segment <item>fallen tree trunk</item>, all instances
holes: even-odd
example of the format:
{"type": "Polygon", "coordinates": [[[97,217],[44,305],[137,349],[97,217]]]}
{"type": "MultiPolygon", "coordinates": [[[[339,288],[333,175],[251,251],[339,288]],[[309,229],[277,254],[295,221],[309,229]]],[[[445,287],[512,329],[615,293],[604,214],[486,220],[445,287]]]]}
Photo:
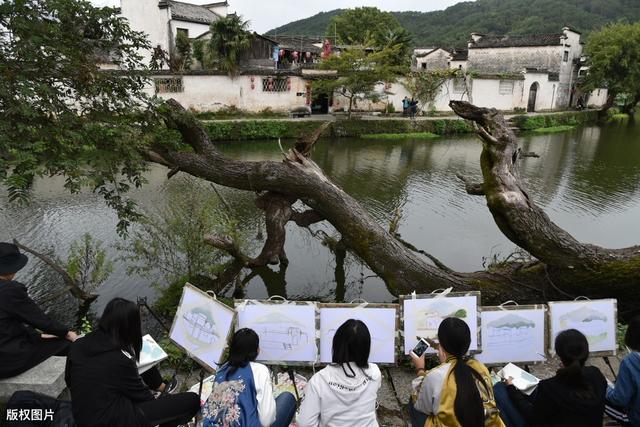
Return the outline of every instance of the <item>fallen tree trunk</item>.
{"type": "Polygon", "coordinates": [[[477,124],[477,131],[483,142],[483,150],[481,156],[482,183],[466,185],[467,191],[476,196],[476,188],[481,188],[489,209],[497,225],[506,237],[539,260],[547,271],[552,270],[556,278],[575,292],[598,296],[631,296],[637,298],[637,291],[640,284],[640,246],[618,249],[609,249],[594,245],[580,242],[550,219],[527,192],[519,175],[517,157],[518,150],[517,139],[500,112],[494,109],[480,108],[464,101],[451,101],[451,108],[460,116],[477,124]]]}
{"type": "Polygon", "coordinates": [[[539,302],[547,298],[583,294],[590,296],[615,295],[604,286],[617,273],[619,286],[628,290],[637,286],[640,275],[640,262],[638,248],[610,250],[580,243],[564,230],[553,223],[542,210],[535,205],[524,189],[517,172],[517,146],[515,136],[497,110],[480,109],[466,103],[452,103],[452,108],[461,116],[478,124],[478,132],[485,143],[481,159],[484,182],[475,184],[463,178],[470,193],[484,196],[499,228],[510,240],[536,257],[541,262],[527,263],[505,263],[485,271],[470,273],[455,272],[440,263],[433,265],[426,260],[437,258],[404,243],[380,224],[353,198],[332,182],[309,157],[313,145],[328,123],[312,135],[301,140],[285,154],[282,162],[267,161],[251,162],[225,158],[209,139],[198,121],[175,101],[168,101],[162,112],[167,127],[180,133],[183,141],[191,149],[177,151],[159,143],[153,145],[144,154],[147,159],[221,185],[258,193],[257,204],[265,213],[267,238],[261,253],[255,258],[242,254],[233,242],[222,237],[210,236],[208,242],[228,252],[245,266],[254,268],[273,263],[287,263],[284,247],[286,224],[291,221],[304,228],[321,221],[328,221],[340,234],[340,245],[356,255],[387,284],[391,292],[398,295],[415,291],[426,292],[440,288],[452,287],[456,290],[482,290],[484,303],[513,299],[539,302]],[[587,293],[570,284],[583,277],[586,272],[603,274],[593,281],[587,293]],[[301,211],[293,207],[299,200],[307,207],[301,211]],[[616,263],[625,268],[615,268],[616,263]]]}

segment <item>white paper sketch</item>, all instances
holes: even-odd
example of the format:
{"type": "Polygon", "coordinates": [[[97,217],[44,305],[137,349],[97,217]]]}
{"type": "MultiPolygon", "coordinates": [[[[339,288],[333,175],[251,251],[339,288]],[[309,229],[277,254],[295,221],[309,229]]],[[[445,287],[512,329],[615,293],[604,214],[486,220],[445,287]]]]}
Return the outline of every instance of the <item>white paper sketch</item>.
{"type": "Polygon", "coordinates": [[[481,324],[482,352],[476,355],[476,359],[486,364],[501,364],[511,362],[536,362],[545,360],[545,324],[546,310],[542,308],[531,309],[485,310],[481,311],[481,324]]]}
{"type": "Polygon", "coordinates": [[[148,334],[143,337],[143,344],[137,365],[139,373],[143,373],[159,363],[168,357],[167,353],[163,350],[151,336],[148,334]]]}
{"type": "MultiPolygon", "coordinates": [[[[478,351],[478,303],[479,297],[475,295],[438,297],[429,295],[414,299],[409,297],[403,301],[404,331],[404,346],[405,354],[409,354],[417,343],[416,336],[432,338],[436,338],[438,328],[443,319],[449,317],[457,317],[466,322],[471,330],[471,342],[470,351],[478,351]]],[[[428,349],[428,353],[435,353],[434,349],[428,349]]]]}
{"type": "Polygon", "coordinates": [[[256,301],[236,303],[238,313],[238,329],[245,328],[250,328],[256,331],[260,339],[260,353],[257,360],[265,362],[277,362],[281,361],[314,363],[317,358],[317,354],[315,318],[316,309],[315,304],[271,303],[264,303],[256,301]]]}
{"type": "Polygon", "coordinates": [[[616,340],[616,315],[614,299],[588,301],[584,300],[567,302],[549,302],[551,325],[551,341],[552,351],[555,338],[561,331],[568,329],[576,329],[580,331],[586,336],[589,343],[590,352],[615,352],[617,347],[616,340]]]}
{"type": "Polygon", "coordinates": [[[353,307],[320,307],[320,361],[329,364],[332,360],[332,342],[336,331],[347,319],[355,319],[363,321],[368,327],[371,337],[371,348],[369,361],[373,363],[395,363],[396,329],[396,323],[397,309],[389,307],[359,307],[355,303],[353,307]]]}
{"type": "Polygon", "coordinates": [[[170,336],[171,340],[187,351],[192,356],[212,369],[217,369],[222,354],[227,344],[227,339],[232,327],[234,316],[234,310],[194,287],[186,284],[183,291],[183,295],[175,317],[170,336]]]}

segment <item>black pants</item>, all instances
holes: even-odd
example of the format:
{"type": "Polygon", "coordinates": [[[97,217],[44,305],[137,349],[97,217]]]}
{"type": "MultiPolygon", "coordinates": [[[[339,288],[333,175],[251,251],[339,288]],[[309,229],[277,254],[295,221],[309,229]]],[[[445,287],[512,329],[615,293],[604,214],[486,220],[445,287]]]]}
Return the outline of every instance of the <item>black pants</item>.
{"type": "Polygon", "coordinates": [[[154,366],[142,374],[141,373],[141,377],[146,385],[152,390],[156,391],[163,383],[163,379],[157,367],[154,366]]]}
{"type": "Polygon", "coordinates": [[[200,400],[197,393],[187,392],[173,395],[166,395],[155,400],[144,402],[136,405],[141,409],[150,425],[154,426],[159,425],[162,427],[177,427],[178,425],[185,424],[195,416],[200,409],[200,400]]]}

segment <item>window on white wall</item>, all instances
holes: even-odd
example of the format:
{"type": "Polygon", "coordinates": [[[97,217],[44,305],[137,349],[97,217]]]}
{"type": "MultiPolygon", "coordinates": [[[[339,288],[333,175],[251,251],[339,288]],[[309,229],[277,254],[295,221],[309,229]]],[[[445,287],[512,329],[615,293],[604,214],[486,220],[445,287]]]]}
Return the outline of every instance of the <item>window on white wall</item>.
{"type": "Polygon", "coordinates": [[[424,62],[422,64],[421,62],[422,69],[426,69],[427,68],[427,64],[428,63],[424,62]]]}
{"type": "Polygon", "coordinates": [[[181,34],[182,34],[188,38],[189,36],[189,30],[184,28],[177,28],[176,31],[178,35],[181,34]]]}
{"type": "Polygon", "coordinates": [[[569,58],[569,51],[564,51],[563,63],[564,62],[568,62],[569,58]]]}
{"type": "Polygon", "coordinates": [[[499,83],[499,94],[502,95],[509,95],[513,94],[514,88],[514,83],[513,81],[505,80],[501,80],[499,83]]]}
{"type": "Polygon", "coordinates": [[[172,77],[168,78],[154,78],[155,90],[156,93],[176,93],[184,91],[183,81],[182,77],[172,77]]]}
{"type": "Polygon", "coordinates": [[[262,77],[262,92],[286,92],[290,91],[290,85],[288,77],[262,77]]]}

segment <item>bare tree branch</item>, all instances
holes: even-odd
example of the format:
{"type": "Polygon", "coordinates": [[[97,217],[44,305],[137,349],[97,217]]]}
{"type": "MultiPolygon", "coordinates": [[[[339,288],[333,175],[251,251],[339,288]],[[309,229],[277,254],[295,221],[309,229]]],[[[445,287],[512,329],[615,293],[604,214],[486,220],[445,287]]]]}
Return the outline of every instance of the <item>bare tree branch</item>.
{"type": "Polygon", "coordinates": [[[91,301],[95,300],[98,296],[94,294],[88,293],[73,279],[65,269],[52,259],[46,255],[35,250],[20,243],[14,238],[13,242],[16,246],[26,252],[30,253],[38,258],[51,267],[55,271],[60,274],[66,286],[66,289],[76,298],[85,302],[91,301]]]}
{"type": "Polygon", "coordinates": [[[484,187],[484,183],[474,183],[464,176],[460,174],[456,174],[456,177],[464,183],[466,192],[471,195],[484,196],[485,194],[484,187]]]}

